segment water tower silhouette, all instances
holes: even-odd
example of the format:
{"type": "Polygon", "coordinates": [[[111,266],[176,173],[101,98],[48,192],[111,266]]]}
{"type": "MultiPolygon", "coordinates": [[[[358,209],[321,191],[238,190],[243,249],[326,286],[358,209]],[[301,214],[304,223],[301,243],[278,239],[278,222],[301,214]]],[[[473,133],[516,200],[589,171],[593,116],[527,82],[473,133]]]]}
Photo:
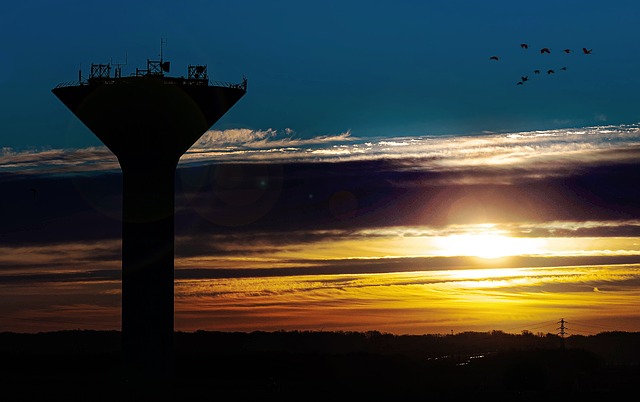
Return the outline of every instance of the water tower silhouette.
{"type": "Polygon", "coordinates": [[[168,77],[170,63],[163,60],[161,51],[160,60],[147,60],[147,69],[139,69],[129,76],[122,76],[120,65],[107,64],[92,64],[89,79],[83,80],[81,71],[77,82],[61,84],[51,91],[117,156],[123,175],[122,276],[122,344],[125,367],[128,375],[155,378],[172,376],[174,319],[174,182],[176,167],[181,156],[246,93],[247,80],[237,84],[209,82],[206,65],[190,65],[187,77],[168,77]]]}

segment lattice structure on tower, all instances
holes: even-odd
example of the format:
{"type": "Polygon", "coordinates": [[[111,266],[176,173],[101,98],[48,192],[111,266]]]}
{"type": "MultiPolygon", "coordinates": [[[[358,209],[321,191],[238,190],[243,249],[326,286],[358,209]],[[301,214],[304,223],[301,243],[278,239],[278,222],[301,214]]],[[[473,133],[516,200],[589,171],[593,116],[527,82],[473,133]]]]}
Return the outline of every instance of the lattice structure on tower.
{"type": "Polygon", "coordinates": [[[110,78],[111,65],[109,64],[91,64],[90,79],[99,79],[110,78]]]}
{"type": "Polygon", "coordinates": [[[208,79],[207,69],[207,65],[189,65],[188,68],[188,79],[196,79],[194,80],[203,79],[208,79]]]}

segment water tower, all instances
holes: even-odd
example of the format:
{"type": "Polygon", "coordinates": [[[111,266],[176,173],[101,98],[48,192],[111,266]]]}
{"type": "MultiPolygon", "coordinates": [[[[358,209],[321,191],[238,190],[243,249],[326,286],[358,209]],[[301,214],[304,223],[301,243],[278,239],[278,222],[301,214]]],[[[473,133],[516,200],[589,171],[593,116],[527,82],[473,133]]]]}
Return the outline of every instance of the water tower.
{"type": "Polygon", "coordinates": [[[209,80],[206,65],[189,65],[187,77],[169,77],[170,62],[163,60],[161,49],[160,60],[147,60],[147,69],[138,69],[129,76],[122,76],[120,65],[92,64],[89,77],[85,80],[79,72],[78,81],[58,85],[51,91],[117,156],[123,175],[122,276],[122,345],[124,361],[127,373],[156,379],[171,376],[173,361],[174,303],[174,183],[176,167],[181,156],[246,93],[247,81],[236,84],[213,82],[209,80]]]}

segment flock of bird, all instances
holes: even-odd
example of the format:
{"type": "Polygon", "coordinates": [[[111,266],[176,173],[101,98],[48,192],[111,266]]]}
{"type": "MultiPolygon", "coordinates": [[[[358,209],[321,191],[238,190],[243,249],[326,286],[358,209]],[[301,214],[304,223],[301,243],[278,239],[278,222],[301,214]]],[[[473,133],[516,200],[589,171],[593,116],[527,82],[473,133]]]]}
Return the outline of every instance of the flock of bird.
{"type": "MultiPolygon", "coordinates": [[[[516,85],[522,85],[529,80],[529,76],[521,76],[520,82],[519,80],[516,85]]],[[[551,49],[545,47],[540,49],[540,54],[551,54],[551,49]]],[[[582,51],[583,54],[588,55],[592,53],[592,49],[588,49],[583,46],[582,51]]],[[[521,43],[520,45],[521,49],[529,49],[529,45],[526,43],[521,43]]],[[[563,53],[568,54],[573,52],[571,49],[567,48],[562,50],[563,53]]],[[[551,69],[546,70],[547,75],[555,74],[555,70],[551,69]]],[[[489,57],[490,60],[499,61],[499,57],[494,55],[494,56],[489,57]]],[[[542,72],[538,69],[532,71],[535,74],[539,74],[542,72]]],[[[561,67],[560,70],[562,71],[566,71],[568,67],[561,67]]]]}

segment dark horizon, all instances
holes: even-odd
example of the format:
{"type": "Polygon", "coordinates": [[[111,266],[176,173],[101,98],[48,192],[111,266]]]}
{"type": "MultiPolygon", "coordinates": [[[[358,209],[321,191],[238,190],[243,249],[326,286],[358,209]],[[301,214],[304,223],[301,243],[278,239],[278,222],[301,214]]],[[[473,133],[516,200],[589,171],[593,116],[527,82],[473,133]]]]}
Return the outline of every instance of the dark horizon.
{"type": "Polygon", "coordinates": [[[640,333],[605,333],[592,336],[568,336],[562,344],[558,335],[539,335],[531,333],[509,334],[499,331],[480,333],[469,332],[451,335],[396,336],[375,331],[359,332],[324,332],[310,331],[234,333],[214,332],[176,333],[176,372],[171,384],[161,392],[124,381],[119,373],[119,333],[115,331],[77,331],[25,335],[0,333],[0,354],[7,370],[0,379],[5,394],[29,401],[45,397],[70,399],[78,392],[95,400],[199,400],[212,395],[240,398],[298,398],[312,387],[316,397],[329,397],[335,394],[392,398],[414,398],[424,396],[491,397],[495,399],[538,398],[561,392],[566,397],[623,396],[637,388],[639,357],[635,346],[640,339],[640,333]]]}

